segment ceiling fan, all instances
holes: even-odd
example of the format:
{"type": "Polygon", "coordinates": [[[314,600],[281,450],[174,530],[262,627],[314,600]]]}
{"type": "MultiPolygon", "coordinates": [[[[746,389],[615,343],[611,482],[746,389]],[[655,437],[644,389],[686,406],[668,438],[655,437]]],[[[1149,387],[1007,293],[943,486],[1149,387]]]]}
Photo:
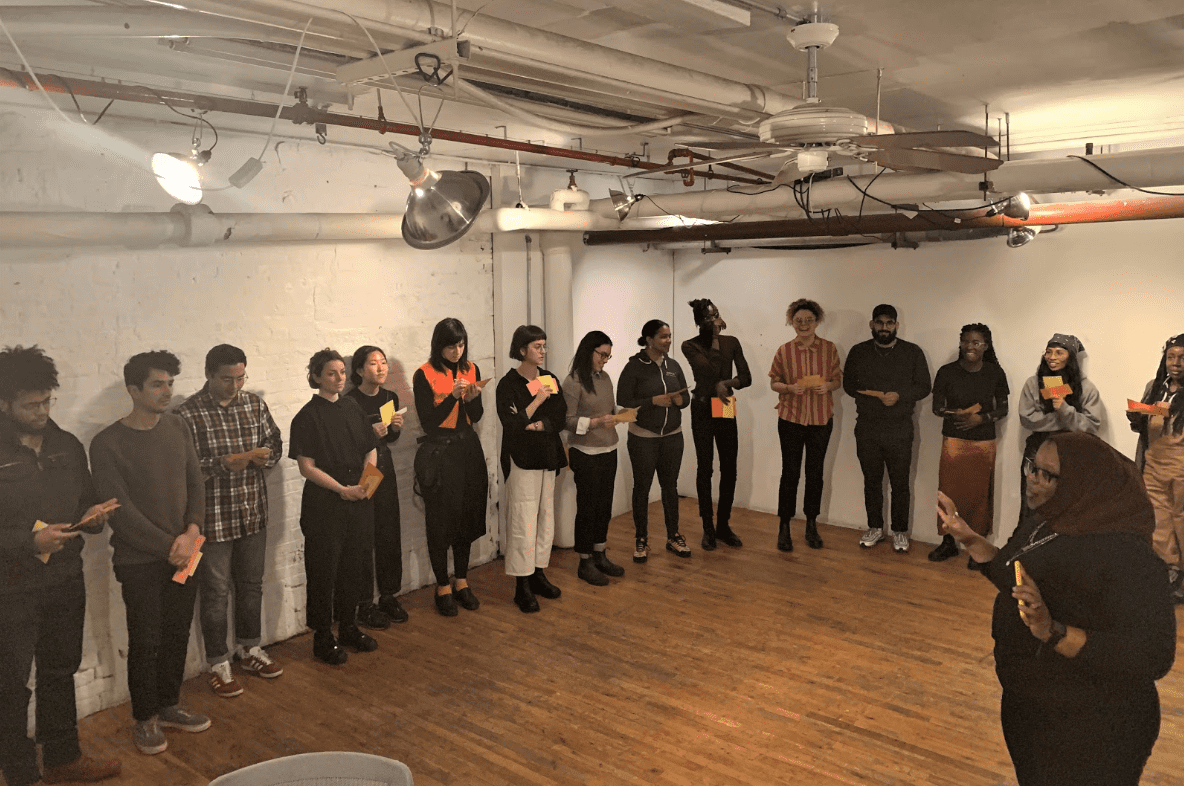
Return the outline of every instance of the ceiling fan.
{"type": "MultiPolygon", "coordinates": [[[[809,20],[791,29],[787,36],[792,46],[808,56],[806,103],[765,119],[758,127],[760,141],[691,139],[682,142],[683,147],[712,151],[712,157],[695,161],[695,166],[731,163],[755,159],[793,157],[784,164],[775,182],[786,182],[830,168],[832,157],[869,161],[897,171],[943,171],[967,174],[986,174],[1004,163],[988,151],[998,143],[991,136],[963,130],[945,130],[897,133],[892,126],[843,107],[823,105],[817,95],[817,51],[832,44],[839,32],[837,25],[809,20]],[[982,150],[976,154],[968,154],[968,150],[982,150]]],[[[689,164],[673,165],[661,169],[632,172],[627,177],[684,171],[692,168],[689,164]]]]}

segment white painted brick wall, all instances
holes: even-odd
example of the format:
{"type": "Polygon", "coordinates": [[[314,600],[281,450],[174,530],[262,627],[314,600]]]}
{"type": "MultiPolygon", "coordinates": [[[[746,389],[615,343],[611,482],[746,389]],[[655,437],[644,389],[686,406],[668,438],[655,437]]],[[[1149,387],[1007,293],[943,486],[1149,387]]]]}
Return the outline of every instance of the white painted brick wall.
{"type": "MultiPolygon", "coordinates": [[[[433,325],[446,315],[461,318],[470,332],[470,353],[487,377],[496,373],[493,339],[493,270],[490,237],[473,235],[443,250],[417,253],[400,242],[273,244],[209,249],[96,247],[55,250],[0,250],[0,345],[39,344],[55,359],[62,379],[54,419],[88,445],[93,435],[130,409],[120,372],[130,354],[154,348],[168,348],[183,360],[175,404],[202,386],[204,353],[222,341],[243,347],[248,356],[248,389],[264,396],[287,441],[291,418],[312,393],[305,380],[305,363],[314,350],[330,345],[346,356],[364,342],[383,346],[391,362],[390,385],[412,409],[411,376],[427,357],[433,325]]],[[[67,125],[42,110],[0,105],[0,210],[167,211],[172,203],[142,166],[147,150],[183,148],[188,134],[174,126],[105,120],[96,130],[67,125]]],[[[245,190],[212,193],[205,200],[217,212],[398,212],[408,188],[392,162],[363,151],[285,141],[279,160],[269,152],[268,168],[245,190]]],[[[88,597],[85,651],[76,682],[80,716],[127,701],[125,616],[119,586],[112,573],[106,534],[89,538],[84,552],[88,597]]],[[[269,474],[270,519],[263,626],[265,644],[304,630],[303,542],[298,524],[302,480],[293,461],[286,459],[269,474]]],[[[427,557],[422,502],[412,492],[411,463],[420,429],[413,413],[394,453],[401,498],[406,590],[433,582],[427,557]]],[[[497,533],[497,430],[491,390],[480,432],[487,455],[491,492],[488,516],[491,531],[497,533]]],[[[224,133],[210,167],[222,179],[258,149],[259,140],[224,133]]],[[[187,665],[188,676],[201,671],[200,638],[195,622],[187,665]]],[[[487,562],[497,554],[493,536],[474,544],[473,563],[487,562]]]]}

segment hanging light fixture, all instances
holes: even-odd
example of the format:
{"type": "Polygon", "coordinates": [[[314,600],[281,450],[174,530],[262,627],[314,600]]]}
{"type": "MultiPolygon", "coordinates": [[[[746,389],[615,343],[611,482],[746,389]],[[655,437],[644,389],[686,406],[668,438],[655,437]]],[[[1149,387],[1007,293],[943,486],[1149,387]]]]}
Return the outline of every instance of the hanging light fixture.
{"type": "Polygon", "coordinates": [[[1018,248],[1028,244],[1035,238],[1038,232],[1037,228],[1023,226],[1025,227],[1014,227],[1009,230],[1006,243],[1009,248],[1018,248]]]}
{"type": "Polygon", "coordinates": [[[1003,212],[1006,216],[1014,219],[1026,221],[1029,218],[1031,206],[1034,202],[1028,194],[1024,192],[1019,192],[1008,200],[1003,212]]]}
{"type": "Polygon", "coordinates": [[[432,139],[429,133],[425,132],[420,136],[421,149],[416,153],[394,142],[389,143],[400,169],[409,179],[411,186],[401,226],[403,239],[412,247],[418,249],[437,249],[456,241],[469,230],[490,195],[490,185],[487,179],[479,172],[447,170],[437,172],[425,166],[422,161],[429,153],[432,139]]]}
{"type": "Polygon", "coordinates": [[[159,184],[168,194],[183,204],[192,205],[198,204],[204,198],[199,169],[210,160],[213,148],[217,145],[218,137],[217,129],[200,115],[190,116],[178,111],[161,96],[157,94],[163,103],[173,112],[196,121],[191,142],[191,152],[187,154],[168,152],[156,152],[150,158],[151,169],[159,184]],[[209,126],[214,133],[214,142],[208,149],[202,150],[202,123],[209,126]]]}

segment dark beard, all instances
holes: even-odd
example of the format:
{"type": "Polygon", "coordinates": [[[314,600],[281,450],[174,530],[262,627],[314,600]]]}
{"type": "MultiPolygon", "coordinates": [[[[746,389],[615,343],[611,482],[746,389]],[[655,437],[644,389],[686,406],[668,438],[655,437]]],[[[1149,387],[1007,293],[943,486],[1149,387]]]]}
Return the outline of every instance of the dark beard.
{"type": "Polygon", "coordinates": [[[885,339],[880,331],[872,331],[874,341],[878,344],[885,346],[895,341],[897,337],[897,331],[893,330],[887,338],[885,339]]]}
{"type": "Polygon", "coordinates": [[[29,424],[20,422],[5,413],[2,417],[6,425],[17,433],[23,435],[30,435],[35,436],[44,433],[48,425],[48,419],[44,425],[36,426],[29,424]]]}

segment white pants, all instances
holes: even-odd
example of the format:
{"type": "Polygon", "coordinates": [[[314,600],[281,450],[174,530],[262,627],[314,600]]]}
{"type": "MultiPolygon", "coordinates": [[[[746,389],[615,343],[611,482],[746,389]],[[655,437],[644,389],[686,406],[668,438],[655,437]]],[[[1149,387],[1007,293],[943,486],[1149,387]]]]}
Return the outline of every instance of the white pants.
{"type": "Polygon", "coordinates": [[[538,568],[547,568],[554,536],[554,500],[555,472],[551,470],[526,470],[513,463],[507,482],[508,519],[505,564],[506,574],[514,576],[529,576],[538,568]]]}

